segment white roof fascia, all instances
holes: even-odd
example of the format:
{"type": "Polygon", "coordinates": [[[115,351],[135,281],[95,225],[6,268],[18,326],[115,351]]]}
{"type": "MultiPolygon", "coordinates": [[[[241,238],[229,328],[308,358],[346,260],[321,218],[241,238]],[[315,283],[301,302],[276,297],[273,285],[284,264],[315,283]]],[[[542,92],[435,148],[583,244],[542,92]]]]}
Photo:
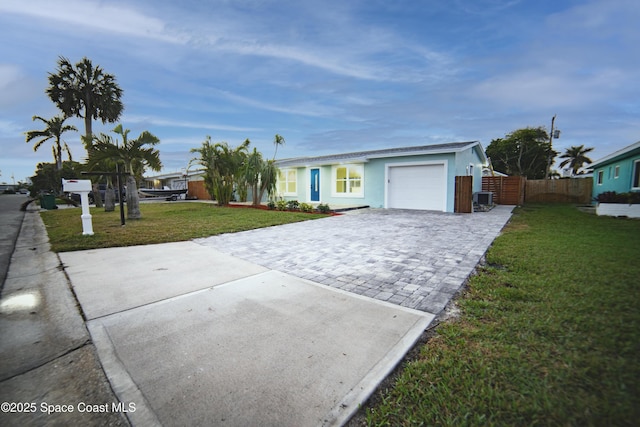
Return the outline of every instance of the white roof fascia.
{"type": "Polygon", "coordinates": [[[319,166],[342,164],[365,163],[371,159],[397,157],[442,154],[447,154],[460,152],[478,146],[485,164],[487,159],[481,144],[479,141],[473,141],[468,144],[458,148],[425,149],[418,151],[402,151],[394,152],[374,153],[364,156],[341,159],[337,158],[329,159],[325,159],[314,161],[305,161],[305,158],[300,158],[299,161],[293,161],[297,159],[291,159],[293,163],[282,168],[319,166]]]}
{"type": "Polygon", "coordinates": [[[626,153],[636,149],[640,147],[640,141],[635,143],[621,149],[602,158],[590,164],[588,167],[590,169],[597,167],[601,164],[605,164],[611,160],[626,153]]]}

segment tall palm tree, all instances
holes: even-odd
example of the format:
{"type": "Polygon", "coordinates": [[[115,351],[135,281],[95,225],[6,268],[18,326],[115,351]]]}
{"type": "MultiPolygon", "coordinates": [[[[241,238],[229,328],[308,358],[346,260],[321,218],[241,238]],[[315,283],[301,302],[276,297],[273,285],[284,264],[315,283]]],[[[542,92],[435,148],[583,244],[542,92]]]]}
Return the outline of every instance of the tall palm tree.
{"type": "Polygon", "coordinates": [[[115,76],[104,72],[98,65],[94,67],[90,59],[85,57],[74,66],[68,59],[61,56],[58,61],[57,73],[49,73],[49,86],[46,91],[50,98],[65,115],[83,118],[85,123],[85,144],[92,144],[92,119],[99,119],[104,123],[117,121],[122,113],[124,107],[121,101],[122,90],[117,83],[115,76]]]}
{"type": "Polygon", "coordinates": [[[274,140],[275,150],[273,159],[274,161],[277,153],[278,146],[286,144],[285,143],[285,138],[278,134],[276,134],[274,138],[274,140]]]}
{"type": "Polygon", "coordinates": [[[561,162],[559,166],[563,168],[568,165],[572,172],[572,177],[578,174],[579,169],[581,169],[585,163],[590,165],[593,161],[585,155],[590,152],[595,148],[585,148],[583,144],[579,146],[574,146],[567,148],[560,158],[565,159],[561,162]]]}
{"type": "Polygon", "coordinates": [[[124,168],[124,172],[128,173],[126,180],[127,189],[126,193],[127,209],[127,219],[138,219],[142,217],[139,207],[139,198],[136,181],[144,172],[144,168],[147,167],[158,172],[162,166],[158,150],[153,147],[161,141],[148,131],[144,131],[134,140],[128,140],[129,129],[124,130],[120,123],[113,131],[122,137],[122,143],[107,135],[102,134],[94,138],[89,154],[89,165],[95,165],[104,161],[113,161],[124,168]]]}
{"type": "MultiPolygon", "coordinates": [[[[45,124],[45,128],[42,130],[37,130],[25,132],[27,143],[35,139],[40,138],[33,147],[35,152],[47,141],[53,138],[54,140],[53,152],[55,164],[58,171],[62,170],[62,150],[63,150],[61,138],[63,133],[69,131],[78,131],[74,126],[64,124],[66,118],[61,116],[56,116],[51,119],[47,120],[39,116],[33,116],[32,120],[39,120],[45,124]]],[[[64,147],[69,155],[69,158],[71,156],[68,146],[64,142],[64,147]]]]}
{"type": "MultiPolygon", "coordinates": [[[[122,89],[118,86],[115,76],[104,72],[98,65],[94,67],[91,61],[85,57],[74,66],[68,59],[60,56],[58,62],[58,68],[56,73],[49,73],[49,86],[46,91],[49,97],[66,116],[80,117],[84,119],[85,128],[84,144],[88,151],[92,143],[92,119],[99,119],[104,123],[117,121],[122,113],[124,107],[121,101],[122,89]]],[[[102,202],[97,183],[93,183],[93,192],[96,206],[102,207],[102,202]]]]}

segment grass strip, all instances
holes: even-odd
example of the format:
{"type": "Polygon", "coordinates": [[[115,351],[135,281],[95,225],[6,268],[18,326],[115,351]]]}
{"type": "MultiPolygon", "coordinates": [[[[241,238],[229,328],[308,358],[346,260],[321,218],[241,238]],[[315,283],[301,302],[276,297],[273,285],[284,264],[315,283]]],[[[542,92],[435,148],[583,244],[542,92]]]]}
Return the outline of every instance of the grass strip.
{"type": "Polygon", "coordinates": [[[53,251],[60,252],[100,248],[151,244],[180,241],[226,233],[236,232],[320,218],[327,215],[282,211],[276,211],[246,208],[219,207],[209,203],[188,202],[190,203],[170,202],[166,203],[145,203],[140,206],[143,218],[136,220],[127,220],[124,227],[120,225],[120,215],[118,209],[114,212],[105,212],[104,209],[91,208],[94,236],[82,236],[81,208],[51,210],[41,213],[53,251]]]}
{"type": "Polygon", "coordinates": [[[405,365],[392,387],[377,394],[374,406],[366,408],[366,423],[371,426],[439,425],[443,426],[532,425],[636,426],[640,415],[640,221],[589,215],[567,205],[535,205],[517,209],[512,220],[487,254],[487,266],[471,279],[466,290],[457,301],[462,313],[458,318],[438,326],[434,337],[421,348],[419,356],[405,365]]]}

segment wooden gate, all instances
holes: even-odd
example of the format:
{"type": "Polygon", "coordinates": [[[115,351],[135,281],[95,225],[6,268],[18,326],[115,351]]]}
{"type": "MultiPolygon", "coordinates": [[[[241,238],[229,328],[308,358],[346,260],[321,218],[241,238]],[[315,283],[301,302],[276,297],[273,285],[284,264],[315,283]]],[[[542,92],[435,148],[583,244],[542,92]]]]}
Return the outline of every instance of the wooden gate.
{"type": "Polygon", "coordinates": [[[525,177],[517,176],[499,177],[482,177],[482,192],[493,192],[493,200],[495,204],[510,205],[520,205],[524,204],[525,187],[526,179],[525,177]]]}
{"type": "Polygon", "coordinates": [[[472,176],[455,176],[455,191],[454,212],[459,213],[469,213],[473,212],[473,195],[472,191],[473,185],[472,176]]]}

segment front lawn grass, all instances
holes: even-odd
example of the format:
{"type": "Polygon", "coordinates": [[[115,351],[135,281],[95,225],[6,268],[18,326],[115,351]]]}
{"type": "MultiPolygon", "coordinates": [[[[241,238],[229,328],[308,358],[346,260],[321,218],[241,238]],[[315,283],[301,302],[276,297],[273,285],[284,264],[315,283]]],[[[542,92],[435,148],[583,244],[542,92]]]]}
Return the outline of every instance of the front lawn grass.
{"type": "Polygon", "coordinates": [[[627,426],[638,425],[640,411],[640,221],[589,215],[567,205],[537,205],[517,209],[510,223],[488,252],[486,266],[470,282],[467,289],[457,302],[462,314],[454,320],[442,323],[435,330],[435,336],[422,347],[417,358],[406,363],[390,388],[376,393],[375,406],[365,409],[366,424],[374,426],[502,426],[506,425],[627,426]]]}
{"type": "Polygon", "coordinates": [[[321,218],[327,215],[243,208],[219,207],[209,203],[193,203],[167,202],[169,203],[144,203],[140,205],[143,218],[136,220],[127,220],[124,227],[120,225],[120,214],[117,206],[115,212],[105,212],[103,208],[91,208],[94,236],[82,236],[81,208],[74,208],[53,210],[40,213],[45,224],[53,251],[58,252],[110,247],[138,245],[182,241],[225,233],[235,232],[307,220],[321,218]]]}

